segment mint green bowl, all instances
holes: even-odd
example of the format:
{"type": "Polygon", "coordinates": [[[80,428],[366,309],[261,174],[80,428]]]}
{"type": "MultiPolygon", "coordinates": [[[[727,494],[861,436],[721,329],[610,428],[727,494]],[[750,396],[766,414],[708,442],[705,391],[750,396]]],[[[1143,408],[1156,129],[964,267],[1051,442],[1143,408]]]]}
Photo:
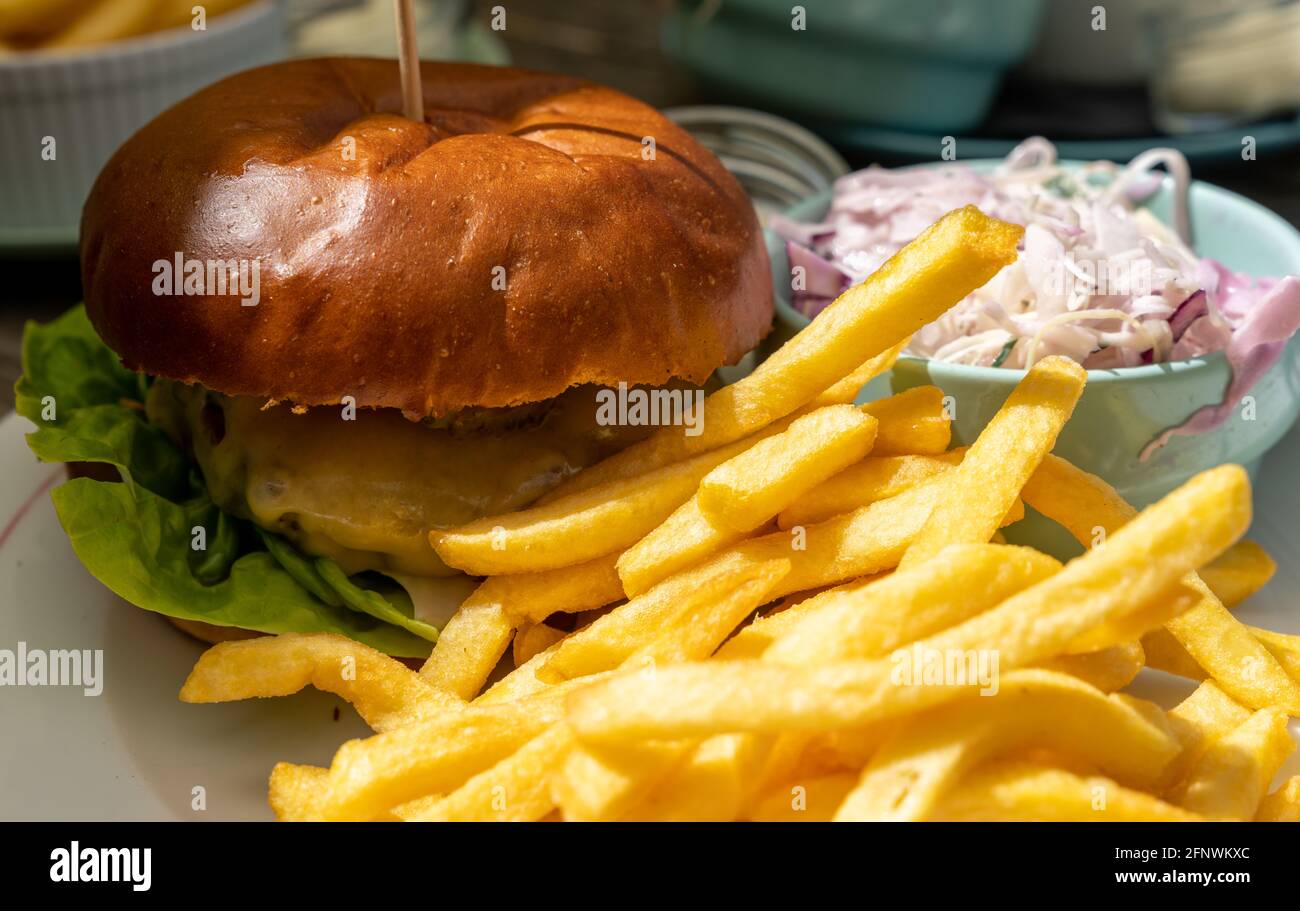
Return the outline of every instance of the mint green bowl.
{"type": "MultiPolygon", "coordinates": [[[[1254,479],[1262,456],[1284,436],[1300,414],[1300,348],[1294,338],[1277,362],[1248,393],[1255,400],[1253,417],[1241,408],[1223,426],[1197,436],[1175,437],[1143,463],[1138,458],[1144,446],[1164,429],[1181,423],[1199,407],[1220,402],[1230,379],[1230,368],[1222,353],[1171,363],[1088,372],[1088,383],[1072,417],[1058,439],[1054,452],[1106,480],[1136,507],[1146,506],[1203,469],[1227,462],[1242,464],[1254,479]]],[[[1232,192],[1201,182],[1193,182],[1189,204],[1196,253],[1218,259],[1230,268],[1258,276],[1300,275],[1300,233],[1274,213],[1232,192]]],[[[903,356],[891,372],[864,390],[864,401],[924,384],[934,384],[954,399],[953,445],[972,443],[1023,375],[1025,371],[953,364],[903,356]]],[[[791,306],[789,264],[784,242],[769,230],[766,238],[772,265],[779,330],[783,336],[795,333],[810,321],[791,306]]],[[[1071,551],[1059,529],[1032,515],[1008,534],[1013,540],[1029,540],[1056,552],[1071,551]]],[[[800,220],[817,220],[825,214],[831,197],[828,191],[792,207],[786,214],[800,220]]],[[[1169,220],[1170,181],[1148,205],[1161,220],[1169,220]]],[[[975,168],[990,166],[988,162],[969,162],[975,168]]]]}
{"type": "Polygon", "coordinates": [[[760,107],[853,124],[875,124],[942,135],[970,130],[983,121],[996,96],[1003,74],[1032,50],[1046,3],[1040,0],[832,0],[807,5],[803,31],[792,28],[796,6],[785,0],[683,0],[664,18],[664,48],[710,86],[760,107]]]}

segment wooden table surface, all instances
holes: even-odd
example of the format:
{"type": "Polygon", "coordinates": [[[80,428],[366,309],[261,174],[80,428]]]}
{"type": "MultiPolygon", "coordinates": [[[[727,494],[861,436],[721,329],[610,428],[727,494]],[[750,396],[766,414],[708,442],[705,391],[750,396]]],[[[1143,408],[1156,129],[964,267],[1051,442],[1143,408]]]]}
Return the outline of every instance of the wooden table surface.
{"type": "MultiPolygon", "coordinates": [[[[563,4],[545,0],[511,0],[507,6],[507,27],[502,35],[517,66],[567,72],[614,86],[659,107],[711,101],[689,75],[676,67],[659,48],[659,22],[672,0],[567,0],[563,4]]],[[[41,257],[0,253],[0,415],[13,407],[12,385],[20,373],[20,337],[25,319],[49,320],[81,299],[77,261],[72,254],[41,257]]],[[[1197,177],[1226,187],[1260,202],[1300,227],[1300,154],[1289,154],[1226,168],[1196,168],[1197,177]]],[[[492,0],[473,0],[474,16],[485,23],[491,18],[492,0]]]]}

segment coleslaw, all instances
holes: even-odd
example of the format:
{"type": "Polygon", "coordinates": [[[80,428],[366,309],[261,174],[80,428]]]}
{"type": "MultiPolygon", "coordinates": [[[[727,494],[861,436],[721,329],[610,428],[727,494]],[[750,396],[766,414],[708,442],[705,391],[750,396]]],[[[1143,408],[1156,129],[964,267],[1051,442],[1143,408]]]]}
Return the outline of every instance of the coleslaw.
{"type": "Polygon", "coordinates": [[[768,226],[786,241],[792,269],[793,305],[812,318],[848,287],[861,281],[947,211],[972,203],[992,216],[1026,226],[1019,259],[938,319],[915,334],[905,353],[952,363],[1022,369],[1049,355],[1067,355],[1089,369],[1120,368],[1185,359],[1224,350],[1234,375],[1222,403],[1204,408],[1151,443],[1144,458],[1174,435],[1203,432],[1222,423],[1257,379],[1275,362],[1300,323],[1300,278],[1253,278],[1196,255],[1191,244],[1187,208],[1190,173],[1185,158],[1174,149],[1148,149],[1124,167],[1104,160],[1068,168],[1058,163],[1054,145],[1037,136],[1019,145],[992,172],[980,173],[961,163],[898,171],[874,166],[838,179],[828,214],[820,223],[802,223],[777,215],[768,226]],[[1174,184],[1172,228],[1139,205],[1161,188],[1160,164],[1167,168],[1174,184]]]}

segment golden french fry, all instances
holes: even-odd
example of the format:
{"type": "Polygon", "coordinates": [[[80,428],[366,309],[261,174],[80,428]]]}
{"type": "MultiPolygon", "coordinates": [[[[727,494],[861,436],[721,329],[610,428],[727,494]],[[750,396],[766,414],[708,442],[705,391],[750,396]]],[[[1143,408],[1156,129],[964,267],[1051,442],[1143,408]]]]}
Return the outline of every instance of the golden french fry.
{"type": "MultiPolygon", "coordinates": [[[[785,556],[791,560],[792,570],[773,593],[777,596],[814,589],[892,569],[920,528],[933,505],[944,494],[943,477],[934,477],[898,495],[808,527],[798,526],[733,545],[712,559],[718,560],[741,554],[757,559],[775,559],[785,556]]],[[[1006,519],[1013,520],[1022,512],[1014,506],[1006,519]]]]}
{"type": "Polygon", "coordinates": [[[1246,721],[1252,713],[1234,700],[1212,681],[1205,681],[1195,691],[1167,713],[1178,729],[1187,726],[1187,736],[1181,735],[1187,752],[1195,752],[1197,742],[1207,742],[1231,731],[1246,721]]]}
{"type": "Polygon", "coordinates": [[[796,776],[817,777],[844,769],[839,765],[825,767],[819,764],[821,757],[816,755],[813,762],[804,762],[805,745],[802,740],[788,743],[781,738],[757,737],[747,734],[728,734],[711,737],[701,742],[683,764],[671,771],[667,780],[654,788],[624,818],[631,820],[675,822],[732,820],[745,817],[745,806],[753,803],[755,792],[796,776]]]}
{"type": "Polygon", "coordinates": [[[878,420],[849,405],[837,405],[818,409],[797,419],[783,432],[756,443],[750,448],[712,470],[702,479],[696,496],[700,511],[713,523],[736,532],[749,532],[770,520],[809,489],[864,457],[870,449],[875,438],[878,420]]]}
{"type": "Polygon", "coordinates": [[[1115,692],[1128,685],[1137,675],[1145,664],[1145,653],[1141,643],[1135,640],[1125,642],[1095,651],[1076,654],[1063,654],[1039,664],[1038,666],[1074,676],[1104,692],[1115,692]]]}
{"type": "Polygon", "coordinates": [[[925,517],[943,492],[939,478],[934,478],[891,498],[867,505],[856,511],[807,527],[797,526],[737,544],[713,559],[718,560],[742,553],[754,559],[790,558],[792,571],[778,586],[774,594],[781,595],[817,588],[892,569],[924,522],[925,517]]]}
{"type": "Polygon", "coordinates": [[[879,425],[872,452],[880,456],[907,454],[921,454],[936,455],[945,453],[951,441],[951,422],[945,408],[943,392],[938,387],[927,385],[912,388],[891,396],[870,402],[859,407],[862,413],[875,418],[879,425]]]}
{"type": "Polygon", "coordinates": [[[878,423],[849,405],[821,408],[793,421],[787,429],[760,442],[714,469],[702,481],[698,493],[619,558],[618,571],[627,595],[638,595],[666,577],[697,563],[766,522],[805,491],[852,462],[860,460],[870,446],[878,423]],[[731,509],[727,518],[717,510],[731,509]]]}
{"type": "Polygon", "coordinates": [[[623,599],[624,594],[616,567],[618,555],[611,553],[588,562],[540,572],[492,576],[485,579],[474,593],[476,603],[498,603],[515,623],[528,621],[537,625],[555,613],[576,613],[601,607],[623,599]]]}
{"type": "Polygon", "coordinates": [[[1195,761],[1210,743],[1244,724],[1251,712],[1226,693],[1212,680],[1206,680],[1188,697],[1168,711],[1169,720],[1183,745],[1183,753],[1178,759],[1195,761]]]}
{"type": "MultiPolygon", "coordinates": [[[[1086,632],[1068,646],[1067,653],[1074,655],[1090,654],[1138,639],[1144,639],[1148,634],[1160,632],[1169,621],[1192,608],[1196,602],[1166,601],[1156,600],[1129,614],[1086,632]]],[[[1183,581],[1189,591],[1199,592],[1201,587],[1190,584],[1190,578],[1183,581]]]]}
{"type": "Polygon", "coordinates": [[[1148,667],[1200,682],[1208,677],[1207,673],[1191,656],[1178,640],[1166,628],[1157,628],[1143,635],[1141,641],[1148,667]]]}
{"type": "Polygon", "coordinates": [[[902,352],[912,340],[910,335],[889,348],[867,359],[850,373],[833,383],[811,400],[803,409],[808,410],[836,404],[852,404],[869,382],[891,369],[902,352]]]}
{"type": "Polygon", "coordinates": [[[1188,771],[1186,779],[1170,794],[1173,801],[1188,810],[1210,819],[1232,821],[1245,821],[1254,817],[1271,780],[1295,746],[1287,730],[1288,716],[1282,708],[1260,709],[1238,727],[1209,744],[1188,771]]]}
{"type": "Polygon", "coordinates": [[[746,617],[766,601],[775,584],[790,572],[789,560],[773,560],[743,568],[728,579],[729,592],[711,599],[687,599],[685,606],[670,619],[652,640],[634,651],[623,663],[624,668],[643,669],[662,663],[703,660],[712,654],[746,617]]]}
{"type": "MultiPolygon", "coordinates": [[[[1249,481],[1238,466],[1221,466],[1196,476],[1110,536],[1109,546],[1088,551],[1056,574],[1005,600],[997,607],[916,644],[912,648],[939,655],[997,651],[1003,669],[1012,669],[1055,656],[1084,631],[1140,608],[1156,598],[1187,597],[1180,579],[1224,550],[1244,532],[1250,517],[1249,481]]],[[[935,705],[961,693],[964,685],[900,686],[895,683],[893,661],[843,661],[816,668],[783,667],[768,661],[732,661],[664,668],[650,678],[615,679],[571,696],[567,720],[583,740],[674,739],[740,731],[825,730],[858,726],[935,705]]]]}
{"type": "MultiPolygon", "coordinates": [[[[1011,505],[1000,521],[999,528],[1013,524],[1024,518],[1025,514],[1023,501],[1018,497],[1012,501],[1011,505]]],[[[986,543],[1008,544],[1005,538],[996,529],[989,537],[986,543]]]]}
{"type": "Polygon", "coordinates": [[[1095,822],[1195,822],[1199,817],[1149,794],[1127,788],[1112,780],[1101,776],[1083,777],[1062,769],[1049,768],[1029,762],[1011,760],[992,763],[970,774],[943,799],[933,814],[933,819],[951,821],[1095,822]]]}
{"type": "Polygon", "coordinates": [[[765,611],[755,616],[755,620],[781,613],[788,608],[794,607],[808,599],[829,590],[832,586],[827,586],[788,594],[772,602],[765,611]]]}
{"type": "Polygon", "coordinates": [[[746,535],[716,524],[702,513],[697,496],[693,496],[650,533],[624,552],[618,561],[618,574],[627,597],[636,597],[666,579],[697,564],[727,546],[743,539],[746,535]]]}
{"type": "Polygon", "coordinates": [[[53,35],[44,45],[53,48],[70,48],[111,42],[141,34],[150,30],[157,4],[156,0],[98,0],[63,30],[53,35]]]}
{"type": "Polygon", "coordinates": [[[807,735],[801,732],[792,732],[769,738],[759,737],[749,734],[725,735],[750,740],[762,745],[763,764],[757,775],[743,790],[747,803],[752,803],[757,795],[775,784],[800,776],[819,776],[848,769],[859,770],[867,761],[845,764],[841,752],[830,747],[825,735],[807,735]]]}
{"type": "Polygon", "coordinates": [[[567,683],[523,699],[486,705],[471,705],[459,712],[411,724],[361,740],[348,741],[339,748],[330,766],[327,795],[321,803],[321,813],[330,820],[369,820],[401,804],[434,793],[449,795],[471,778],[509,756],[561,719],[563,699],[575,686],[567,683]]]}
{"type": "Polygon", "coordinates": [[[712,605],[742,582],[752,578],[758,566],[781,559],[779,554],[771,558],[734,553],[670,578],[601,617],[587,627],[574,633],[561,642],[549,659],[537,672],[539,679],[548,682],[557,682],[615,668],[638,650],[661,635],[667,624],[697,605],[712,605]]]}
{"type": "MultiPolygon", "coordinates": [[[[285,822],[324,822],[323,803],[327,791],[329,770],[321,767],[280,762],[273,768],[268,785],[268,801],[278,821],[285,822]]],[[[376,821],[397,821],[401,818],[398,814],[380,813],[375,817],[376,821]]]]}
{"type": "Polygon", "coordinates": [[[179,695],[182,702],[205,703],[290,695],[309,685],[345,698],[374,730],[382,731],[462,709],[466,703],[422,678],[401,662],[347,637],[329,633],[288,633],[280,635],[225,642],[213,646],[202,654],[183,685],[179,695]]]}
{"type": "Polygon", "coordinates": [[[671,770],[668,782],[652,789],[624,818],[630,820],[664,822],[734,821],[747,798],[754,782],[760,778],[768,741],[743,735],[722,735],[704,740],[690,755],[690,774],[678,775],[671,770]]]}
{"type": "Polygon", "coordinates": [[[538,671],[546,665],[564,640],[562,639],[532,657],[524,664],[505,674],[473,701],[473,705],[490,705],[517,700],[544,693],[556,684],[542,679],[538,675],[538,671]]]}
{"type": "Polygon", "coordinates": [[[1300,714],[1300,684],[1290,676],[1267,647],[1223,607],[1202,584],[1202,598],[1198,604],[1166,624],[1166,628],[1200,666],[1206,669],[1230,695],[1252,708],[1281,705],[1294,714],[1300,714]]]}
{"type": "Polygon", "coordinates": [[[884,576],[870,576],[855,580],[802,599],[786,608],[757,617],[753,622],[736,632],[716,653],[715,660],[736,660],[760,657],[773,643],[793,629],[821,603],[817,598],[831,591],[847,592],[858,590],[884,576]]]}
{"type": "Polygon", "coordinates": [[[1063,458],[1049,454],[1041,462],[1022,489],[1022,497],[1031,506],[1062,526],[1087,549],[1105,543],[1108,535],[1138,513],[1104,480],[1078,468],[1063,458]]]}
{"type": "Polygon", "coordinates": [[[390,812],[396,821],[418,821],[445,795],[426,795],[426,796],[401,804],[393,808],[390,812]]]}
{"type": "Polygon", "coordinates": [[[663,428],[647,439],[576,475],[552,493],[561,497],[613,479],[633,477],[742,438],[791,413],[855,371],[865,361],[891,348],[940,315],[1015,259],[1023,229],[989,218],[971,205],[945,215],[860,284],[847,290],[812,322],[748,376],[711,394],[703,403],[703,433],[690,438],[679,428],[663,428]]]}
{"type": "Polygon", "coordinates": [[[779,527],[783,529],[820,522],[839,514],[852,511],[873,502],[891,497],[949,470],[960,461],[966,450],[962,448],[934,455],[919,455],[871,456],[837,474],[806,493],[778,516],[779,527]]]}
{"type": "Polygon", "coordinates": [[[713,469],[752,444],[745,440],[634,478],[618,480],[537,506],[507,514],[485,517],[453,529],[433,530],[429,542],[445,563],[471,574],[487,575],[545,571],[591,561],[635,544],[693,495],[701,479],[713,469]]]}
{"type": "MultiPolygon", "coordinates": [[[[1152,631],[1143,637],[1142,642],[1148,653],[1148,662],[1151,667],[1193,680],[1203,680],[1209,675],[1168,630],[1160,629],[1152,631]]],[[[1274,631],[1256,627],[1247,627],[1247,631],[1262,645],[1292,680],[1300,682],[1300,636],[1278,633],[1274,631]]]]}
{"type": "Polygon", "coordinates": [[[208,21],[247,4],[251,0],[205,0],[200,5],[193,0],[162,0],[160,16],[154,23],[154,28],[160,29],[187,26],[193,22],[194,13],[192,12],[195,6],[203,6],[208,21]]]}
{"type": "Polygon", "coordinates": [[[1,0],[0,5],[0,36],[20,46],[38,46],[53,33],[68,26],[69,20],[83,12],[86,5],[84,0],[1,0]]]}
{"type": "Polygon", "coordinates": [[[1262,799],[1254,820],[1261,822],[1300,822],[1300,774],[1288,779],[1276,790],[1262,799]]]}
{"type": "Polygon", "coordinates": [[[541,693],[553,685],[537,677],[537,671],[546,664],[561,644],[558,642],[531,658],[524,664],[516,668],[497,681],[474,700],[472,704],[479,705],[488,705],[517,700],[541,693]]]}
{"type": "MultiPolygon", "coordinates": [[[[1165,627],[1198,663],[1234,698],[1256,709],[1281,704],[1300,714],[1300,687],[1268,652],[1218,601],[1199,576],[1191,576],[1186,583],[1200,594],[1199,601],[1186,611],[1176,612],[1165,627]]],[[[1056,457],[1048,455],[1025,487],[1022,495],[1030,505],[1070,531],[1086,547],[1112,538],[1136,513],[1107,483],[1056,457]]],[[[1118,629],[1116,642],[1133,637],[1134,629],[1118,629]]]]}
{"type": "Polygon", "coordinates": [[[905,567],[933,558],[946,546],[957,543],[987,542],[998,528],[1039,463],[1050,450],[1083,391],[1087,374],[1081,366],[1068,358],[1053,356],[1037,362],[1031,367],[969,449],[959,465],[946,476],[948,494],[939,500],[924,526],[904,556],[900,565],[905,567]]]}
{"type": "Polygon", "coordinates": [[[1271,579],[1277,568],[1276,561],[1257,543],[1250,540],[1242,540],[1203,568],[1198,574],[1225,607],[1231,608],[1242,602],[1261,588],[1271,579]]]}
{"type": "Polygon", "coordinates": [[[759,799],[749,815],[749,819],[756,822],[831,822],[836,810],[850,791],[856,786],[858,778],[856,773],[841,772],[809,779],[782,784],[770,790],[759,799]]]}
{"type": "Polygon", "coordinates": [[[277,820],[284,822],[311,822],[324,820],[321,805],[328,781],[328,769],[279,761],[273,769],[269,781],[268,800],[277,820]]]}
{"type": "Polygon", "coordinates": [[[541,623],[533,624],[527,622],[516,631],[512,644],[512,657],[516,668],[520,668],[533,658],[563,639],[566,634],[562,631],[541,623]]]}
{"type": "Polygon", "coordinates": [[[855,777],[879,749],[907,719],[869,724],[862,727],[818,733],[809,737],[801,733],[786,733],[777,738],[779,743],[793,742],[800,737],[805,748],[794,764],[787,759],[784,767],[774,764],[763,780],[768,784],[776,783],[803,763],[820,774],[853,769],[855,777]]]}
{"type": "Polygon", "coordinates": [[[431,684],[464,700],[472,699],[481,689],[509,645],[517,623],[507,612],[501,603],[489,596],[484,597],[481,585],[460,606],[441,631],[432,651],[420,671],[420,676],[431,684]]]}
{"type": "Polygon", "coordinates": [[[864,769],[860,781],[835,814],[836,821],[919,820],[929,818],[940,800],[963,774],[986,759],[1044,746],[1069,756],[1084,759],[1124,782],[1146,787],[1154,784],[1181,747],[1171,732],[1120,699],[1106,695],[1070,675],[1038,669],[1024,669],[1004,674],[995,696],[970,695],[915,717],[881,748],[864,769]]]}
{"type": "Polygon", "coordinates": [[[1212,743],[1239,727],[1250,717],[1250,711],[1235,701],[1213,682],[1206,680],[1195,691],[1167,713],[1171,728],[1184,747],[1167,772],[1161,790],[1169,790],[1185,779],[1188,771],[1212,743]]]}
{"type": "Polygon", "coordinates": [[[465,822],[508,821],[521,822],[542,820],[556,807],[550,795],[551,778],[562,762],[572,743],[572,737],[563,723],[552,726],[488,769],[475,775],[454,791],[421,807],[408,809],[403,816],[409,821],[454,821],[465,822]]]}
{"type": "Polygon", "coordinates": [[[688,742],[648,742],[628,746],[576,744],[566,757],[564,765],[551,781],[551,794],[567,821],[608,821],[617,819],[626,814],[640,795],[667,775],[686,755],[692,744],[688,742]]]}
{"type": "Polygon", "coordinates": [[[1294,681],[1300,682],[1300,635],[1279,633],[1271,630],[1255,627],[1248,627],[1248,631],[1263,645],[1294,681]]]}
{"type": "Polygon", "coordinates": [[[790,665],[815,666],[848,659],[884,657],[900,647],[968,620],[1061,570],[1060,562],[1032,548],[989,544],[956,545],[944,552],[942,565],[894,573],[858,589],[832,589],[811,599],[801,621],[763,653],[763,660],[790,665]]]}

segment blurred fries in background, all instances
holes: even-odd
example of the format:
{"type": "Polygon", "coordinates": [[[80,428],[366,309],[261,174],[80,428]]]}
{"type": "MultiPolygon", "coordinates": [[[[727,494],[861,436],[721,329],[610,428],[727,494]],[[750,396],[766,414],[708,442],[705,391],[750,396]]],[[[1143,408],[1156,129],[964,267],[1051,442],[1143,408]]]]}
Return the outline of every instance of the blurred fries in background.
{"type": "Polygon", "coordinates": [[[201,7],[204,20],[211,19],[245,5],[252,0],[205,0],[200,4],[187,0],[0,0],[0,43],[11,52],[48,49],[65,50],[105,44],[172,28],[191,27],[196,19],[195,6],[201,7]]]}

